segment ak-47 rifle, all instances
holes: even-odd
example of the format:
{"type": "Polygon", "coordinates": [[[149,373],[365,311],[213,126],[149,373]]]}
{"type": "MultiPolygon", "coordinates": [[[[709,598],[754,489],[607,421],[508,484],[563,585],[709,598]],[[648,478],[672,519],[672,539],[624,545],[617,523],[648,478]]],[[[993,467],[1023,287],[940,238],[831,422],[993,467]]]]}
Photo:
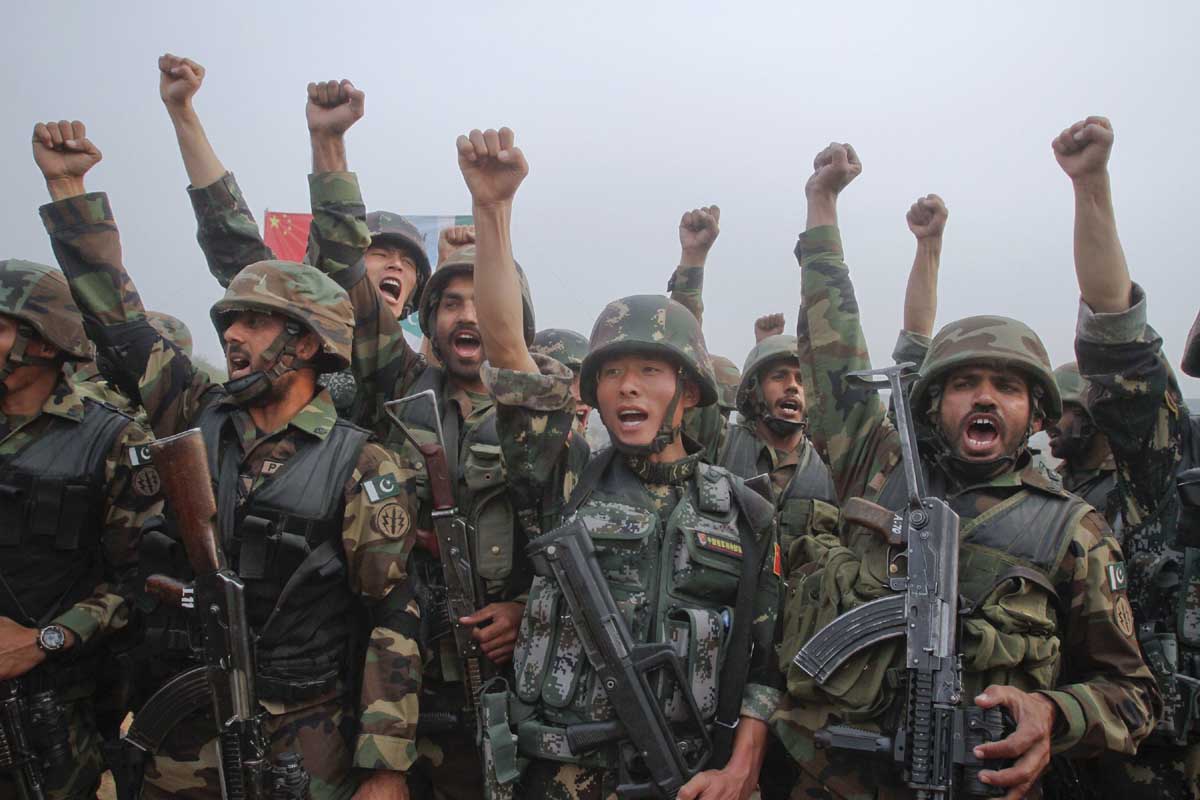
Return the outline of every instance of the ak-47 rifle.
{"type": "MultiPolygon", "coordinates": [[[[479,712],[480,693],[495,672],[472,633],[472,626],[461,624],[460,618],[470,616],[479,610],[483,590],[473,566],[475,559],[466,524],[456,505],[453,480],[449,473],[444,435],[435,393],[430,389],[386,403],[384,409],[400,431],[420,453],[423,459],[432,497],[432,519],[435,537],[418,537],[418,544],[439,560],[445,585],[445,611],[454,639],[463,681],[466,719],[459,721],[470,728],[479,712]],[[421,442],[404,423],[400,410],[407,404],[422,401],[431,404],[435,421],[436,441],[421,442]]],[[[439,609],[432,613],[438,617],[443,611],[439,609]]]]}
{"type": "Polygon", "coordinates": [[[243,580],[226,564],[215,523],[217,511],[204,441],[198,428],[149,444],[153,460],[161,477],[164,497],[176,516],[187,556],[196,577],[190,586],[165,576],[149,576],[146,589],[164,601],[198,612],[203,632],[205,663],[174,678],[152,696],[134,718],[124,741],[145,753],[154,753],[169,731],[185,716],[210,704],[218,727],[219,769],[224,800],[301,800],[308,797],[309,778],[297,753],[282,753],[271,762],[255,687],[254,633],[247,622],[243,580]]]}
{"type": "Polygon", "coordinates": [[[895,737],[842,725],[829,726],[816,732],[817,745],[888,755],[901,767],[907,784],[922,798],[984,797],[1004,795],[1005,789],[984,784],[977,778],[980,769],[1003,769],[1004,761],[983,762],[973,755],[974,746],[1004,738],[1007,725],[1000,708],[986,709],[964,704],[962,690],[962,657],[957,645],[958,615],[959,517],[944,500],[927,495],[919,462],[914,428],[902,377],[910,363],[880,369],[851,373],[846,377],[873,388],[890,386],[899,436],[907,496],[906,508],[895,514],[858,498],[848,503],[846,512],[879,532],[893,549],[888,561],[907,560],[907,575],[891,570],[890,588],[898,592],[848,611],[818,631],[795,656],[794,663],[822,686],[850,656],[884,640],[905,636],[906,698],[895,737]]]}
{"type": "Polygon", "coordinates": [[[15,781],[19,800],[43,800],[45,796],[45,772],[69,767],[74,759],[69,743],[65,708],[52,691],[43,691],[31,695],[26,693],[19,677],[0,681],[0,771],[9,772],[15,781]]]}

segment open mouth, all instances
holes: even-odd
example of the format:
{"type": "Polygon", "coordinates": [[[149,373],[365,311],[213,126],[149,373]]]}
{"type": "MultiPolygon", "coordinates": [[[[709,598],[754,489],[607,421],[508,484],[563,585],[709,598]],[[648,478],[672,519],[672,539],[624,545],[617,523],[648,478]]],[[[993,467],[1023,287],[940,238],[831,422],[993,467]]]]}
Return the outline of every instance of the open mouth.
{"type": "Polygon", "coordinates": [[[242,377],[249,373],[251,365],[250,357],[239,351],[230,351],[227,355],[227,370],[231,379],[234,379],[242,377]]]}
{"type": "Polygon", "coordinates": [[[966,419],[964,431],[964,444],[968,454],[990,454],[1001,441],[1001,423],[996,416],[989,414],[974,414],[966,419]]]}
{"type": "Polygon", "coordinates": [[[643,410],[632,408],[626,408],[618,411],[618,426],[621,431],[627,433],[637,432],[648,419],[648,414],[643,410]]]}
{"type": "Polygon", "coordinates": [[[787,397],[776,402],[775,407],[779,416],[786,419],[802,417],[803,407],[800,401],[795,398],[787,397]]]}
{"type": "Polygon", "coordinates": [[[466,330],[462,330],[452,335],[451,344],[454,354],[459,360],[466,361],[476,360],[480,357],[482,346],[480,338],[477,332],[466,330]]]}
{"type": "Polygon", "coordinates": [[[386,277],[379,283],[379,291],[387,298],[390,303],[396,304],[400,302],[403,291],[403,284],[398,278],[386,277]]]}

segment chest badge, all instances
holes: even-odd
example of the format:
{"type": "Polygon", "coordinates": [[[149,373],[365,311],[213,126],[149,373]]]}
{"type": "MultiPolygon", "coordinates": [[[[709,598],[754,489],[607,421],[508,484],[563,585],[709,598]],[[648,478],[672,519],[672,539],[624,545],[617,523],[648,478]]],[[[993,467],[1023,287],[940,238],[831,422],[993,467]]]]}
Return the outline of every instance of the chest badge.
{"type": "Polygon", "coordinates": [[[696,532],[696,538],[697,544],[704,549],[720,553],[737,558],[742,558],[743,552],[741,544],[736,541],[704,532],[696,532]]]}

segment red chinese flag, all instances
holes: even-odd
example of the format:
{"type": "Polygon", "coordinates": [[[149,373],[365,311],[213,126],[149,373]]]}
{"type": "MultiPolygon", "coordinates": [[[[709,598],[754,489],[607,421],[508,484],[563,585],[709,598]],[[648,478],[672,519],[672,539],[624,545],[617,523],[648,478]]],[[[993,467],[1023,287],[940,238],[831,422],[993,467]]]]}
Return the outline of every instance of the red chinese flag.
{"type": "Polygon", "coordinates": [[[268,210],[265,214],[264,225],[264,242],[275,254],[276,258],[287,261],[304,262],[312,214],[272,212],[268,210]]]}

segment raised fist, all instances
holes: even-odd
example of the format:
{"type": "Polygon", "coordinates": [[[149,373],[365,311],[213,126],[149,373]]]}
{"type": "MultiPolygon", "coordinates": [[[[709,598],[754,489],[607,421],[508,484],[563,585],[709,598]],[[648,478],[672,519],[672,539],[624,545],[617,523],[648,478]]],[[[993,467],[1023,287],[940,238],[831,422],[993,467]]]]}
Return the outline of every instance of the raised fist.
{"type": "Polygon", "coordinates": [[[170,109],[184,108],[190,104],[192,98],[201,86],[205,75],[205,69],[193,60],[166,53],[157,60],[160,73],[160,96],[164,104],[170,109]]]}
{"type": "Polygon", "coordinates": [[[475,239],[475,230],[473,225],[456,225],[444,228],[439,232],[438,243],[438,264],[445,262],[448,257],[458,249],[474,243],[475,239]]]}
{"type": "Polygon", "coordinates": [[[834,142],[820,152],[814,160],[814,172],[807,181],[805,189],[807,194],[827,194],[835,196],[862,172],[862,164],[851,144],[834,142]]]}
{"type": "Polygon", "coordinates": [[[365,113],[365,93],[355,88],[349,80],[344,79],[340,81],[333,80],[308,84],[307,91],[306,118],[310,133],[337,137],[342,135],[365,113]]]}
{"type": "Polygon", "coordinates": [[[918,240],[933,237],[941,237],[948,219],[948,210],[941,198],[935,194],[930,194],[917,200],[911,207],[906,216],[907,223],[910,230],[918,240]]]}
{"type": "Polygon", "coordinates": [[[785,318],[783,313],[772,313],[758,318],[755,322],[754,329],[756,343],[770,336],[783,334],[785,327],[785,318]]]}
{"type": "Polygon", "coordinates": [[[79,180],[103,157],[100,151],[87,139],[85,124],[79,121],[71,122],[64,120],[57,122],[38,123],[33,130],[33,148],[34,160],[47,182],[79,180]]]}
{"type": "Polygon", "coordinates": [[[695,209],[683,214],[679,226],[679,237],[681,246],[684,251],[698,252],[705,255],[719,236],[720,209],[717,205],[695,209]]]}
{"type": "Polygon", "coordinates": [[[475,205],[488,206],[511,201],[523,179],[528,173],[528,165],[520,148],[514,146],[515,135],[509,128],[503,127],[498,131],[491,129],[482,132],[477,129],[471,131],[469,135],[458,137],[456,143],[459,165],[475,205]]]}
{"type": "Polygon", "coordinates": [[[1114,134],[1109,120],[1103,117],[1091,116],[1065,129],[1052,143],[1054,154],[1060,166],[1072,180],[1077,180],[1105,172],[1114,139],[1114,134]]]}

